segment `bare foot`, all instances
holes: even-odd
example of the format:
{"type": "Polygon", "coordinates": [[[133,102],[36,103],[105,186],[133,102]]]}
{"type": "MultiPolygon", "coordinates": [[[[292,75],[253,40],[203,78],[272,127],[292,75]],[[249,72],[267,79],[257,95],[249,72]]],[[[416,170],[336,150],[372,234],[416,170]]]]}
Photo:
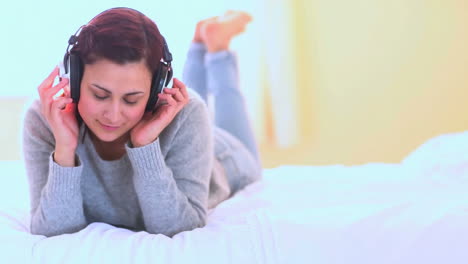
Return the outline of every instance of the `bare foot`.
{"type": "Polygon", "coordinates": [[[226,11],[224,15],[218,18],[218,21],[229,24],[229,28],[232,32],[232,34],[236,35],[243,32],[244,31],[247,24],[252,21],[252,16],[246,12],[241,11],[229,10],[227,11],[226,11]]]}
{"type": "Polygon", "coordinates": [[[214,52],[228,49],[231,39],[235,36],[241,33],[245,30],[246,25],[253,19],[248,13],[240,11],[227,11],[223,16],[218,18],[207,21],[201,25],[200,29],[201,37],[209,52],[214,52]]]}
{"type": "Polygon", "coordinates": [[[201,30],[204,25],[208,22],[212,21],[216,21],[218,19],[217,15],[216,17],[212,17],[204,20],[199,21],[196,26],[195,34],[194,35],[193,42],[203,43],[203,39],[201,34],[201,30]]]}

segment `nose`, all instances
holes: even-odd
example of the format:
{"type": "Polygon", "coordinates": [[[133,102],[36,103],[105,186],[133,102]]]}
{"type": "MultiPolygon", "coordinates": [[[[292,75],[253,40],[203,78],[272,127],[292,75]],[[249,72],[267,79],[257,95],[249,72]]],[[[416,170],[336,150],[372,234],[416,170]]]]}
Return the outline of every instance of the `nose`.
{"type": "Polygon", "coordinates": [[[104,112],[104,117],[108,123],[107,125],[115,125],[119,124],[119,121],[121,117],[121,107],[119,103],[120,102],[112,102],[112,103],[108,105],[104,112]]]}

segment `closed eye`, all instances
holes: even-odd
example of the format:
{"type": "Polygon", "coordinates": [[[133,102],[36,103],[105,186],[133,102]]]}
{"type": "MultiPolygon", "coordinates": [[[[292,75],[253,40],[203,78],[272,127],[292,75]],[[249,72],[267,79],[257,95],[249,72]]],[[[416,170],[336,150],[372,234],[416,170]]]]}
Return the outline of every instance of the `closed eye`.
{"type": "Polygon", "coordinates": [[[94,94],[95,98],[99,100],[103,100],[107,98],[109,97],[107,96],[102,96],[104,97],[100,96],[99,96],[95,94],[94,94]]]}
{"type": "Polygon", "coordinates": [[[130,105],[136,104],[138,102],[136,101],[129,101],[125,99],[124,98],[125,103],[126,103],[130,105]]]}
{"type": "MultiPolygon", "coordinates": [[[[95,94],[94,93],[94,97],[99,100],[104,100],[108,98],[110,96],[99,96],[95,94]]],[[[139,101],[130,101],[126,99],[123,99],[125,103],[129,105],[133,105],[137,103],[139,101]]]]}

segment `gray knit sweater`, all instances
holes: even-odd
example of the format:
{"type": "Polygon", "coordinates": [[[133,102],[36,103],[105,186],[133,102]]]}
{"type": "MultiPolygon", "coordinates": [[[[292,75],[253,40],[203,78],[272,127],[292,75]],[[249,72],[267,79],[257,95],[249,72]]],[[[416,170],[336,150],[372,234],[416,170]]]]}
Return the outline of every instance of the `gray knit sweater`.
{"type": "Polygon", "coordinates": [[[26,112],[23,131],[23,155],[30,187],[31,209],[31,233],[49,236],[77,232],[93,222],[103,222],[116,226],[135,230],[145,230],[150,233],[171,236],[182,231],[191,230],[205,225],[208,210],[229,197],[231,193],[225,170],[213,153],[215,141],[222,140],[222,134],[211,123],[206,105],[196,93],[189,89],[190,101],[153,143],[135,149],[126,144],[126,154],[119,160],[107,161],[100,158],[96,151],[88,133],[84,134],[84,125],[80,129],[80,140],[84,140],[76,150],[77,167],[63,167],[54,162],[52,156],[55,146],[55,141],[51,130],[40,110],[40,101],[36,99],[26,112]]]}

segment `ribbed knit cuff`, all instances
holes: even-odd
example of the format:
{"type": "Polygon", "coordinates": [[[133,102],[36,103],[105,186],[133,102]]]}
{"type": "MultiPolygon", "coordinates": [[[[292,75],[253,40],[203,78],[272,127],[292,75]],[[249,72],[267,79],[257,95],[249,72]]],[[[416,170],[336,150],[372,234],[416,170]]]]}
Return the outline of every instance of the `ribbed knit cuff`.
{"type": "Polygon", "coordinates": [[[150,176],[158,175],[163,171],[165,166],[164,157],[161,151],[159,137],[155,141],[147,145],[140,147],[130,147],[127,143],[126,147],[127,153],[135,171],[136,171],[138,175],[142,175],[147,177],[150,176]]]}
{"type": "Polygon", "coordinates": [[[53,152],[49,158],[49,176],[47,184],[50,191],[54,193],[69,194],[81,193],[81,177],[83,166],[79,160],[78,156],[75,156],[77,166],[73,167],[64,167],[56,163],[53,159],[53,152]]]}

